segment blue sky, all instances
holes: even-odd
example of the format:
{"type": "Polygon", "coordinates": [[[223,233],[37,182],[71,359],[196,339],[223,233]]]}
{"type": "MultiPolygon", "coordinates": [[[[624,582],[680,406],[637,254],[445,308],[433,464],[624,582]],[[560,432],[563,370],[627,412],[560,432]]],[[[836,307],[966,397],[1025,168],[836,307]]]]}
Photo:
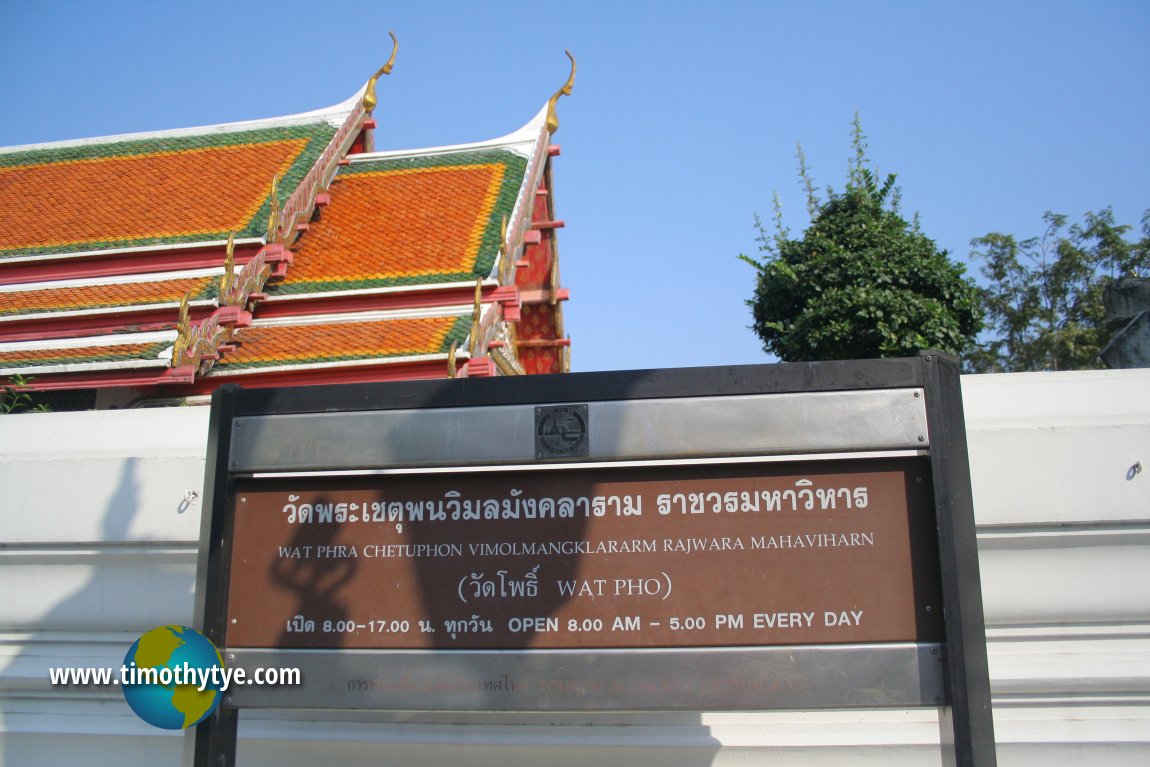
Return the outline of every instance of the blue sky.
{"type": "Polygon", "coordinates": [[[802,141],[817,185],[841,188],[850,152],[850,120],[859,111],[878,170],[898,173],[906,212],[919,211],[924,232],[965,263],[971,238],[993,231],[1039,235],[1046,209],[1073,216],[1112,205],[1119,222],[1136,225],[1150,202],[1150,3],[1144,2],[695,2],[472,3],[456,2],[19,2],[0,0],[0,146],[276,116],[333,105],[354,93],[391,51],[385,31],[394,29],[401,43],[395,70],[380,86],[378,149],[399,149],[487,139],[510,132],[529,120],[567,75],[566,46],[578,57],[579,69],[573,97],[561,100],[555,180],[563,279],[574,295],[566,313],[576,371],[767,362],[748,324],[754,271],[735,256],[754,252],[753,214],[770,215],[773,191],[782,197],[786,222],[796,234],[806,225],[804,197],[796,175],[795,142],[802,141]]]}

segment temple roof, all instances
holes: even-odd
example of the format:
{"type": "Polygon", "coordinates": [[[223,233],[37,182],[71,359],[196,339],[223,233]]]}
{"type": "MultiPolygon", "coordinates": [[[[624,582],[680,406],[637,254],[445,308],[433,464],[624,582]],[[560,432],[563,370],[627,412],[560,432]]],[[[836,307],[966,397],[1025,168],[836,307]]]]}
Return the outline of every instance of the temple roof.
{"type": "Polygon", "coordinates": [[[270,181],[278,176],[280,197],[290,195],[315,163],[355,104],[348,102],[331,109],[285,118],[0,149],[0,194],[6,202],[0,233],[0,259],[188,243],[223,242],[232,231],[240,239],[263,237],[270,212],[270,181]]]}
{"type": "Polygon", "coordinates": [[[327,110],[268,120],[0,149],[0,191],[7,205],[0,213],[0,376],[34,375],[33,389],[131,387],[154,393],[204,393],[232,377],[250,386],[349,379],[340,372],[354,369],[356,380],[496,373],[496,362],[483,360],[490,347],[503,373],[524,372],[511,324],[519,323],[521,303],[534,302],[525,350],[531,373],[564,370],[557,302],[567,296],[543,284],[557,281],[550,200],[548,109],[509,136],[472,144],[406,151],[371,152],[375,122],[367,112],[362,94],[327,110]],[[521,301],[516,274],[531,275],[531,299],[521,301]]]}
{"type": "Polygon", "coordinates": [[[176,336],[174,331],[153,333],[123,334],[84,338],[71,338],[64,341],[52,341],[0,343],[0,370],[5,374],[45,375],[51,373],[67,373],[147,368],[166,368],[170,363],[172,346],[176,336]]]}
{"type": "Polygon", "coordinates": [[[218,295],[218,284],[222,273],[222,269],[214,268],[185,272],[164,273],[124,277],[101,278],[79,281],[58,281],[0,286],[0,320],[17,316],[54,313],[70,313],[103,309],[107,310],[162,306],[176,307],[186,294],[194,304],[212,302],[218,295]]]}
{"type": "Polygon", "coordinates": [[[473,280],[490,275],[498,256],[501,220],[510,218],[525,181],[526,156],[506,148],[403,156],[361,155],[339,171],[332,188],[331,204],[300,242],[287,280],[269,289],[269,296],[315,293],[473,280]]]}
{"type": "Polygon", "coordinates": [[[471,323],[471,307],[467,306],[452,312],[443,310],[428,316],[346,316],[334,320],[329,317],[309,322],[304,318],[286,323],[270,321],[237,331],[234,340],[241,343],[236,350],[223,356],[213,369],[213,374],[232,374],[262,370],[274,370],[335,364],[378,362],[398,358],[445,357],[453,343],[462,344],[467,337],[471,323]]]}

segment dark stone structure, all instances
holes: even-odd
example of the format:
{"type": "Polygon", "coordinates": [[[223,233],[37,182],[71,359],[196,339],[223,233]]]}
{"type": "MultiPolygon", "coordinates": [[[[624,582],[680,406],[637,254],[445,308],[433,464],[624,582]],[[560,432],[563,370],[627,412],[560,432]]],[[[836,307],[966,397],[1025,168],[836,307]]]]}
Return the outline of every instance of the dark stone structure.
{"type": "Polygon", "coordinates": [[[1131,277],[1116,281],[1107,287],[1104,296],[1107,326],[1114,332],[1110,342],[1099,354],[1109,368],[1137,368],[1150,367],[1150,279],[1131,277]]]}

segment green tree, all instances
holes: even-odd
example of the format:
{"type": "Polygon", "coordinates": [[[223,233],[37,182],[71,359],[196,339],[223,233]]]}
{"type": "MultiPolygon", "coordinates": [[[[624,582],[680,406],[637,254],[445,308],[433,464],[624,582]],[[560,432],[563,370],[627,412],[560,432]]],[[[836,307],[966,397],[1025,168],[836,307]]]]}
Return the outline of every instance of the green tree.
{"type": "Polygon", "coordinates": [[[783,224],[777,193],[775,197],[776,231],[771,235],[757,215],[755,221],[761,261],[742,255],[758,272],[754,298],[748,301],[754,316],[753,328],[766,350],[789,362],[912,355],[922,349],[933,348],[957,354],[969,347],[982,326],[977,287],[964,274],[965,270],[920,231],[917,218],[910,224],[899,213],[899,194],[894,173],[882,179],[869,166],[863,134],[857,113],[853,123],[852,157],[844,190],[840,194],[829,188],[825,202],[816,195],[800,145],[798,153],[800,175],[805,188],[811,222],[801,238],[792,239],[783,224]]]}
{"type": "Polygon", "coordinates": [[[34,402],[33,397],[25,389],[33,379],[16,374],[10,377],[6,385],[0,386],[0,414],[10,414],[24,412],[47,412],[51,409],[45,404],[34,402]]]}
{"type": "Polygon", "coordinates": [[[974,372],[1000,372],[1089,369],[1105,367],[1098,355],[1112,336],[1104,321],[1103,293],[1107,284],[1117,278],[1146,275],[1150,270],[1150,209],[1143,216],[1141,241],[1130,242],[1125,237],[1132,227],[1115,223],[1112,210],[1107,208],[1098,213],[1086,213],[1082,224],[1067,225],[1067,216],[1048,212],[1043,217],[1047,228],[1041,236],[1018,241],[1013,235],[993,233],[972,240],[973,256],[982,261],[980,269],[988,284],[982,291],[988,322],[988,337],[965,361],[974,372]]]}

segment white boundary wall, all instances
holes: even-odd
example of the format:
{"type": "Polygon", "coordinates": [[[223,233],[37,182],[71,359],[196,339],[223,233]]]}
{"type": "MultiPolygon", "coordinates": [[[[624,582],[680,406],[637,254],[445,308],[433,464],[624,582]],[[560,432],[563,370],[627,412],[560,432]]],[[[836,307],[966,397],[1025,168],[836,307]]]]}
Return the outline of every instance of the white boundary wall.
{"type": "MultiPolygon", "coordinates": [[[[1150,370],[997,375],[963,378],[1000,765],[1150,764],[1150,370]]],[[[0,765],[180,765],[183,736],[153,728],[134,717],[118,691],[56,690],[48,685],[48,666],[116,666],[140,632],[161,624],[190,622],[209,409],[191,408],[24,415],[0,418],[0,765]]],[[[549,714],[243,714],[238,760],[242,767],[335,764],[349,767],[384,763],[528,765],[857,764],[940,765],[937,718],[934,711],[856,711],[852,712],[553,715],[549,714]]]]}

